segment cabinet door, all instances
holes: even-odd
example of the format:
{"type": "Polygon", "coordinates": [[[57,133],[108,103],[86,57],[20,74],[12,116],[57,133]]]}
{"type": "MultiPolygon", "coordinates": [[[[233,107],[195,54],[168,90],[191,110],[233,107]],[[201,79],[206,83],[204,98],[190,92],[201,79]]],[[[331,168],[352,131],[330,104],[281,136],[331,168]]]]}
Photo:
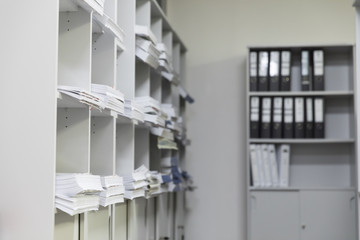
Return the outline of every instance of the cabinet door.
{"type": "Polygon", "coordinates": [[[267,240],[271,239],[276,240],[300,240],[300,235],[299,194],[298,192],[277,192],[251,192],[251,212],[250,219],[251,217],[250,236],[251,240],[267,240]]]}
{"type": "Polygon", "coordinates": [[[302,240],[320,240],[324,239],[329,240],[356,240],[356,218],[355,197],[355,193],[351,191],[304,191],[300,193],[302,227],[301,234],[302,240]]]}

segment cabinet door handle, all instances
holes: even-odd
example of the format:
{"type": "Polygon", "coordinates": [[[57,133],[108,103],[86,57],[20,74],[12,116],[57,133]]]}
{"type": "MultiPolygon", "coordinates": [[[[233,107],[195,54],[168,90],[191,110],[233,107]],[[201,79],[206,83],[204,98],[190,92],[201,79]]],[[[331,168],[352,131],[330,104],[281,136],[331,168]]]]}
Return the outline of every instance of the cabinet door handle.
{"type": "Polygon", "coordinates": [[[304,230],[306,229],[306,224],[302,224],[301,228],[304,230]]]}

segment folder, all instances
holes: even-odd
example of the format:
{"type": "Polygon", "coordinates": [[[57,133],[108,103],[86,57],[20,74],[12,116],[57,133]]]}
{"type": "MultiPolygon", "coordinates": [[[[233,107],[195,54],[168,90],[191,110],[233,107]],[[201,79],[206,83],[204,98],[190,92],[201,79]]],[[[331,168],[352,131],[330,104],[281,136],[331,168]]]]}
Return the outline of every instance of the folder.
{"type": "Polygon", "coordinates": [[[325,137],[324,130],[325,125],[324,124],[324,99],[320,97],[318,97],[314,99],[314,123],[315,121],[314,128],[314,138],[323,138],[325,137]]]}
{"type": "Polygon", "coordinates": [[[250,91],[257,91],[258,79],[258,68],[257,70],[258,64],[258,56],[257,52],[253,51],[251,51],[250,54],[250,67],[250,91]]]}
{"type": "Polygon", "coordinates": [[[294,135],[295,133],[295,138],[304,138],[305,136],[305,129],[304,131],[305,119],[304,102],[304,98],[302,97],[295,97],[295,128],[294,135]]]}
{"type": "Polygon", "coordinates": [[[279,91],[280,87],[280,78],[279,74],[280,70],[280,52],[278,51],[272,51],[271,50],[270,55],[269,73],[270,79],[269,90],[272,91],[279,91]]]}
{"type": "Polygon", "coordinates": [[[271,172],[271,168],[269,158],[268,149],[268,145],[266,144],[262,144],[260,145],[261,149],[261,154],[263,167],[264,175],[264,186],[267,187],[271,187],[272,185],[271,172]]]}
{"type": "Polygon", "coordinates": [[[271,126],[272,131],[271,134],[272,138],[282,138],[283,119],[283,113],[282,115],[283,107],[283,98],[281,97],[274,97],[273,100],[272,122],[272,128],[271,126]]]}
{"type": "Polygon", "coordinates": [[[290,145],[286,144],[282,144],[279,148],[279,186],[282,187],[288,187],[289,185],[289,180],[290,154],[290,145]]]}
{"type": "Polygon", "coordinates": [[[313,71],[314,75],[313,84],[313,90],[318,91],[324,90],[324,51],[322,50],[314,50],[313,53],[313,71]]]}
{"type": "Polygon", "coordinates": [[[261,138],[270,138],[271,136],[271,98],[269,97],[263,97],[262,100],[262,106],[261,125],[261,134],[260,132],[261,138]]]}
{"type": "Polygon", "coordinates": [[[271,172],[272,186],[274,187],[278,187],[279,183],[278,166],[277,160],[276,153],[275,145],[273,144],[269,144],[268,147],[268,151],[270,166],[271,172]]]}
{"type": "Polygon", "coordinates": [[[268,91],[269,89],[268,77],[269,59],[269,53],[266,51],[260,51],[259,54],[259,60],[258,83],[258,90],[261,91],[268,91]]]}
{"type": "Polygon", "coordinates": [[[281,54],[281,66],[280,70],[281,70],[280,90],[283,91],[290,91],[291,81],[291,52],[289,51],[282,51],[281,54]]]}
{"type": "Polygon", "coordinates": [[[285,97],[284,100],[284,114],[283,121],[284,119],[283,133],[283,137],[286,138],[293,138],[293,98],[291,97],[285,97]]]}
{"type": "Polygon", "coordinates": [[[314,137],[314,133],[313,112],[313,98],[309,97],[305,99],[306,103],[306,107],[305,105],[306,112],[305,117],[306,115],[305,122],[305,138],[312,138],[314,137]]]}
{"type": "Polygon", "coordinates": [[[259,180],[260,187],[264,187],[265,185],[265,178],[264,165],[262,159],[262,152],[261,147],[258,143],[256,146],[256,154],[257,162],[258,166],[259,180]]]}
{"type": "Polygon", "coordinates": [[[310,87],[311,86],[310,83],[310,54],[308,50],[302,50],[301,53],[301,87],[302,91],[307,91],[311,90],[310,87]]]}
{"type": "Polygon", "coordinates": [[[259,97],[251,97],[250,104],[250,138],[259,138],[260,136],[260,101],[259,97]]]}
{"type": "Polygon", "coordinates": [[[260,187],[260,180],[258,164],[256,149],[256,145],[254,144],[250,144],[250,158],[252,182],[252,186],[256,187],[260,187]]]}

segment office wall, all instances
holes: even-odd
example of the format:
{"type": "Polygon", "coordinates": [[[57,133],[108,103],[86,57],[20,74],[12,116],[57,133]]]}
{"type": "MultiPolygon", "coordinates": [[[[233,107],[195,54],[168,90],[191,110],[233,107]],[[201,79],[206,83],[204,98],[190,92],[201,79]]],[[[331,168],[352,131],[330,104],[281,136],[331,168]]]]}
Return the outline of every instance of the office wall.
{"type": "Polygon", "coordinates": [[[195,105],[188,106],[188,130],[192,143],[187,152],[187,169],[193,174],[198,189],[193,193],[187,194],[186,239],[206,239],[210,240],[227,239],[238,239],[245,240],[246,229],[245,166],[245,90],[247,45],[327,44],[336,43],[355,43],[355,11],[352,6],[352,0],[223,0],[168,0],[168,15],[171,22],[189,49],[187,57],[187,90],[196,97],[195,105]]]}

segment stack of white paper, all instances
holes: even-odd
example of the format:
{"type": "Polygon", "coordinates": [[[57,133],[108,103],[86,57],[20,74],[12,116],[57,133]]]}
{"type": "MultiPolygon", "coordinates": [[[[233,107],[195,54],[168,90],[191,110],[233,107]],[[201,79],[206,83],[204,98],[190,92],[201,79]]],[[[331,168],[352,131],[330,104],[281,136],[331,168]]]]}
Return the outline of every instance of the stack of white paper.
{"type": "Polygon", "coordinates": [[[90,106],[98,109],[101,110],[105,108],[105,105],[103,101],[96,95],[95,95],[90,92],[78,87],[60,85],[58,87],[58,91],[69,96],[79,100],[79,102],[86,104],[90,106]]]}
{"type": "Polygon", "coordinates": [[[172,81],[176,78],[177,74],[175,74],[172,64],[172,58],[167,48],[164,43],[158,43],[156,46],[157,50],[160,52],[159,59],[159,71],[160,71],[162,76],[167,79],[167,80],[172,81]]]}
{"type": "Polygon", "coordinates": [[[92,91],[93,95],[98,96],[105,105],[105,108],[112,110],[116,112],[121,115],[124,115],[124,103],[125,99],[124,98],[124,94],[119,91],[112,88],[108,86],[99,84],[92,84],[92,91]]]}
{"type": "Polygon", "coordinates": [[[127,117],[136,121],[143,122],[145,121],[145,116],[143,108],[140,104],[138,104],[134,101],[133,101],[126,99],[125,98],[124,111],[124,115],[127,117]]]}
{"type": "Polygon", "coordinates": [[[169,139],[162,137],[158,137],[158,143],[157,145],[159,149],[165,149],[174,150],[178,150],[177,143],[169,139]]]}
{"type": "Polygon", "coordinates": [[[125,186],[124,188],[123,179],[120,177],[115,175],[113,176],[102,176],[101,178],[101,182],[102,186],[104,189],[104,191],[100,192],[99,197],[100,195],[100,205],[101,205],[105,207],[111,204],[121,203],[124,202],[125,186]]]}
{"type": "Polygon", "coordinates": [[[164,127],[165,125],[165,119],[166,119],[164,115],[160,110],[160,103],[156,100],[149,96],[145,96],[143,97],[137,97],[135,98],[135,102],[143,108],[145,114],[144,118],[145,122],[147,122],[160,126],[164,127]]]}
{"type": "Polygon", "coordinates": [[[99,176],[87,174],[61,173],[56,173],[55,200],[55,206],[59,209],[69,214],[69,215],[73,215],[93,210],[98,210],[99,202],[99,198],[98,193],[103,190],[99,176]]]}
{"type": "Polygon", "coordinates": [[[124,176],[123,179],[124,184],[125,188],[125,198],[130,199],[132,199],[140,197],[145,197],[145,192],[148,185],[148,183],[146,175],[148,171],[146,167],[142,165],[142,166],[135,170],[132,174],[124,176]]]}
{"type": "Polygon", "coordinates": [[[167,116],[166,123],[165,127],[174,131],[179,132],[181,131],[181,125],[178,124],[177,117],[175,109],[172,104],[161,104],[161,109],[167,116]]]}
{"type": "Polygon", "coordinates": [[[159,59],[160,53],[156,47],[155,46],[157,39],[148,27],[136,25],[135,27],[136,39],[136,56],[144,62],[146,63],[155,69],[159,68],[159,59]]]}
{"type": "Polygon", "coordinates": [[[81,6],[89,11],[89,12],[93,10],[100,15],[102,15],[104,14],[104,10],[105,0],[74,0],[75,2],[81,6]]]}
{"type": "Polygon", "coordinates": [[[95,13],[94,16],[95,19],[101,26],[105,31],[111,34],[118,39],[121,44],[125,43],[124,42],[124,32],[110,17],[105,14],[101,14],[95,13]]]}
{"type": "Polygon", "coordinates": [[[146,198],[148,198],[161,194],[162,192],[161,184],[163,183],[161,174],[156,171],[148,171],[147,175],[148,185],[148,189],[146,193],[146,198]]]}
{"type": "Polygon", "coordinates": [[[168,129],[167,129],[160,127],[151,127],[150,131],[151,131],[152,134],[157,136],[166,138],[170,140],[174,141],[174,133],[168,129]]]}

